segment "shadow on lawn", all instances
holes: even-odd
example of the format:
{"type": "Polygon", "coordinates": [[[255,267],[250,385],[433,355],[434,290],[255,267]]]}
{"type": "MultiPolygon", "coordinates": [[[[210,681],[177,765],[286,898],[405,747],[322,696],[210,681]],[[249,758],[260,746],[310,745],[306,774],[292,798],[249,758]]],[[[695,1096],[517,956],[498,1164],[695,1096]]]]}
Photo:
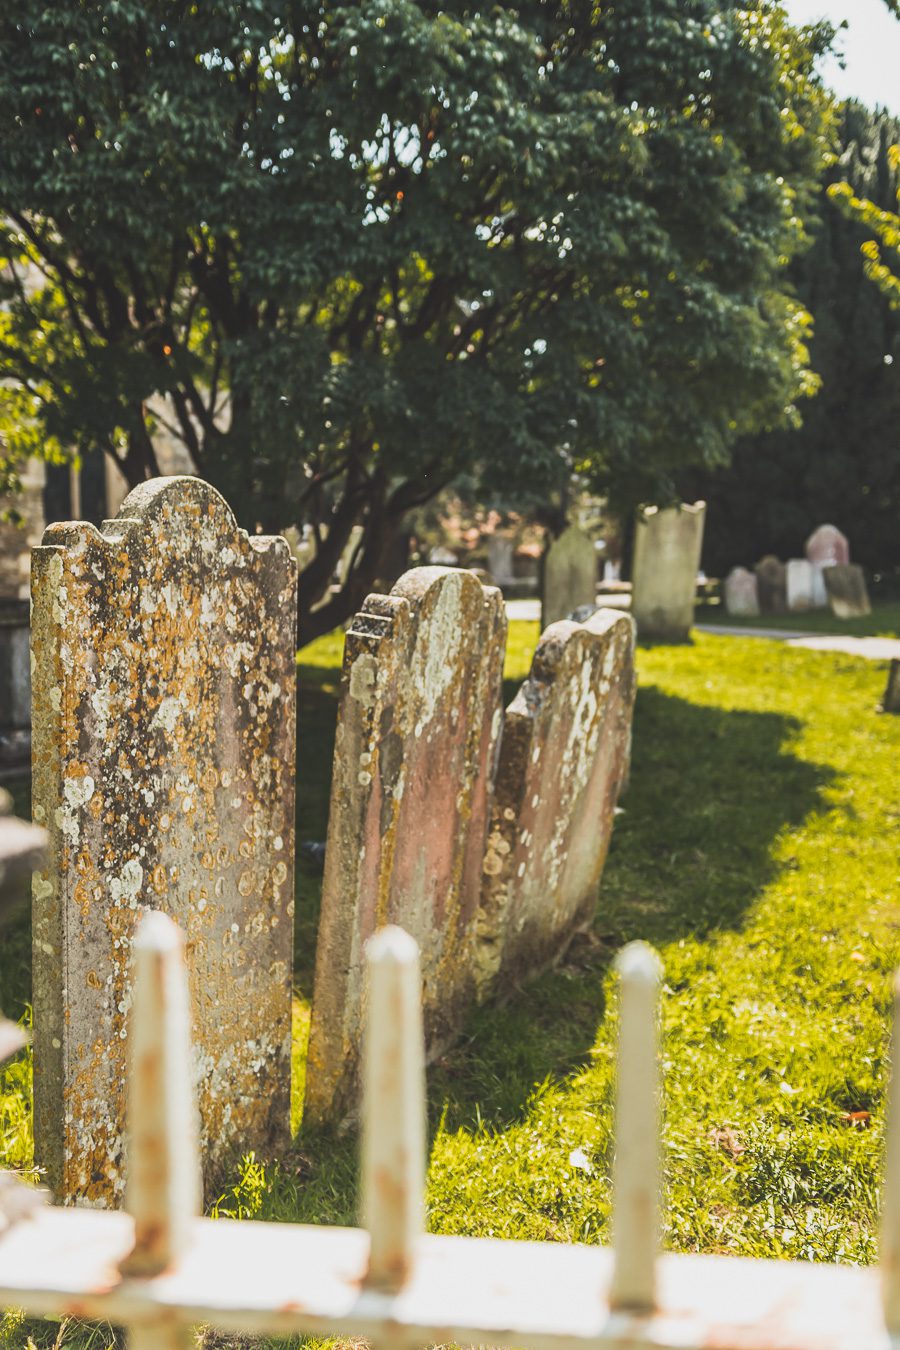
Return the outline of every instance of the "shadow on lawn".
{"type": "Polygon", "coordinates": [[[712,930],[737,927],[765,887],[787,863],[777,860],[773,845],[780,832],[795,827],[820,806],[822,790],[835,779],[832,769],[798,759],[789,747],[801,724],[781,714],[723,710],[697,704],[642,686],[636,710],[631,784],[615,829],[592,933],[574,943],[558,968],[518,990],[505,1005],[482,1008],[469,1018],[464,1042],[431,1071],[429,1095],[435,1110],[445,1109],[447,1127],[486,1125],[499,1129],[521,1118],[537,1083],[565,1076],[587,1063],[604,1010],[604,980],[612,958],[623,943],[639,937],[660,947],[682,936],[702,937],[712,930]]]}

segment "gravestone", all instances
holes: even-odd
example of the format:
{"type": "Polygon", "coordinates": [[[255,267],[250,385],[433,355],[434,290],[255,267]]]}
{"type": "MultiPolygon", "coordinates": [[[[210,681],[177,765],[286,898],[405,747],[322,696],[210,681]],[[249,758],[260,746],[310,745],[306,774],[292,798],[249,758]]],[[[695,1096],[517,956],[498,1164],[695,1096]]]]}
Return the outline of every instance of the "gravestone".
{"type": "Polygon", "coordinates": [[[577,527],[569,525],[550,545],[544,557],[541,602],[541,622],[542,630],[558,620],[565,617],[578,607],[586,604],[595,605],[597,590],[597,559],[593,541],[577,527]]]}
{"type": "Polygon", "coordinates": [[[487,544],[488,556],[488,571],[497,585],[506,586],[515,580],[513,568],[514,540],[509,536],[493,533],[488,538],[487,544]]]}
{"type": "Polygon", "coordinates": [[[766,555],[756,564],[754,571],[757,578],[759,607],[762,614],[783,614],[787,608],[787,580],[785,564],[773,555],[766,555]]]}
{"type": "Polygon", "coordinates": [[[701,557],[706,505],[703,501],[664,509],[653,506],[639,512],[635,536],[632,576],[632,611],[641,638],[673,642],[686,641],[693,623],[697,576],[701,557]]]}
{"type": "Polygon", "coordinates": [[[734,616],[758,616],[760,612],[757,576],[743,567],[735,567],[724,580],[724,600],[727,613],[734,616]]]}
{"type": "Polygon", "coordinates": [[[815,607],[814,576],[814,566],[806,559],[789,559],[786,569],[786,595],[788,612],[807,612],[815,607]]]}
{"type": "Polygon", "coordinates": [[[862,566],[855,564],[839,564],[827,567],[824,572],[824,580],[832,612],[839,618],[844,619],[862,617],[871,613],[871,607],[862,566]]]}
{"type": "Polygon", "coordinates": [[[122,1198],[124,1078],[132,937],[139,915],[148,908],[166,910],[186,933],[203,1150],[208,1177],[232,1149],[266,1151],[289,1140],[295,724],[296,568],[283,539],[246,535],[217,491],[197,478],[172,477],[145,483],[128,495],[117,517],[98,530],[82,522],[49,526],[33,560],[34,817],[49,833],[49,863],[35,878],[33,899],[36,1150],[57,1198],[111,1206],[122,1198]]]}
{"type": "Polygon", "coordinates": [[[893,659],[890,663],[887,683],[881,706],[881,711],[894,714],[900,714],[900,659],[893,659]]]}
{"type": "Polygon", "coordinates": [[[826,568],[835,565],[847,565],[850,561],[849,541],[846,536],[832,524],[822,524],[807,539],[803,550],[808,561],[822,568],[826,568]]]}
{"type": "Polygon", "coordinates": [[[484,857],[476,968],[479,996],[546,966],[559,957],[574,932],[592,918],[612,829],[617,800],[628,771],[635,683],[633,619],[619,611],[598,609],[582,623],[563,619],[544,631],[535,653],[529,677],[505,713],[488,844],[484,857]]]}
{"type": "Polygon", "coordinates": [[[415,937],[421,949],[426,1050],[432,1058],[454,1038],[473,993],[473,957],[482,863],[490,815],[492,781],[501,721],[500,693],[507,620],[500,590],[484,586],[468,571],[426,566],[407,572],[387,595],[371,594],[347,630],[335,751],[307,1071],[306,1115],[314,1121],[343,1118],[356,1107],[362,1014],[363,948],[375,929],[397,923],[415,937]]]}

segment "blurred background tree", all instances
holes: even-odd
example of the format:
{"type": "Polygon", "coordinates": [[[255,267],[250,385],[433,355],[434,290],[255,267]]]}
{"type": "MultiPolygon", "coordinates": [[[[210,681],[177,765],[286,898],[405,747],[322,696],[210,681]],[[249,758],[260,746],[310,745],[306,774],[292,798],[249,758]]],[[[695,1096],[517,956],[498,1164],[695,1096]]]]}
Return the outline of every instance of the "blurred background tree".
{"type": "Polygon", "coordinates": [[[105,453],[132,484],[158,471],[155,442],[161,432],[180,441],[191,467],[222,489],[248,528],[309,524],[317,546],[301,581],[301,643],[348,617],[372,585],[406,514],[463,473],[478,473],[485,489],[550,495],[575,470],[617,504],[668,493],[682,464],[724,462],[736,434],[796,417],[797,400],[816,386],[807,366],[807,315],[785,281],[784,265],[798,251],[830,134],[830,104],[812,70],[832,31],[825,24],[798,33],[770,0],[739,7],[707,0],[567,0],[482,7],[374,0],[364,5],[166,0],[17,0],[0,8],[0,116],[6,129],[0,160],[0,245],[4,262],[0,342],[0,429],[9,469],[25,454],[105,453]],[[363,531],[342,590],[314,612],[356,523],[363,531]]]}
{"type": "Polygon", "coordinates": [[[712,472],[685,470],[678,487],[689,497],[704,496],[709,503],[703,559],[707,570],[721,575],[735,564],[751,565],[768,551],[783,557],[800,556],[805,538],[823,520],[837,524],[849,537],[854,558],[880,574],[900,566],[900,310],[893,308],[890,288],[878,291],[865,275],[868,215],[846,214],[841,199],[866,200],[870,212],[896,204],[900,175],[893,148],[900,139],[900,121],[849,102],[841,115],[839,156],[825,177],[820,204],[821,217],[811,249],[794,261],[789,272],[799,299],[815,320],[810,361],[823,382],[819,394],[804,406],[802,426],[744,438],[738,443],[730,467],[712,472]],[[843,185],[836,196],[832,184],[843,185]]]}

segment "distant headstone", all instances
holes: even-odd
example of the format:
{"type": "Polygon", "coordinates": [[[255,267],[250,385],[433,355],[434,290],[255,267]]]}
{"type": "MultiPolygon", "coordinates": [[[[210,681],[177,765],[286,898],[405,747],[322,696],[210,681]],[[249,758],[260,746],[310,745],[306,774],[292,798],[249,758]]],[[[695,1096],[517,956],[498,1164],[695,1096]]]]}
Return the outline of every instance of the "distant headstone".
{"type": "Polygon", "coordinates": [[[233,1149],[263,1153],[289,1140],[295,722],[296,569],[283,539],[246,535],[214,488],[196,478],[171,477],[142,484],[127,497],[118,516],[98,530],[83,523],[50,526],[33,558],[34,818],[49,834],[49,863],[35,878],[33,895],[35,1110],[36,1154],[58,1199],[113,1206],[123,1194],[123,1091],[131,981],[131,942],[138,916],[148,908],[168,911],[186,933],[203,1150],[208,1176],[233,1149]]]}
{"type": "Polygon", "coordinates": [[[497,585],[506,585],[515,580],[513,568],[514,540],[509,536],[493,533],[488,538],[488,571],[497,585]]]}
{"type": "Polygon", "coordinates": [[[742,567],[735,567],[724,580],[724,600],[727,613],[733,616],[757,616],[760,612],[758,593],[758,580],[754,573],[742,567]]]}
{"type": "Polygon", "coordinates": [[[581,605],[596,603],[597,583],[597,557],[593,541],[576,526],[570,525],[550,545],[544,557],[541,604],[541,625],[543,630],[581,605]]]}
{"type": "Polygon", "coordinates": [[[489,836],[484,859],[476,964],[479,994],[484,998],[494,987],[542,969],[558,958],[574,932],[592,918],[613,825],[617,799],[628,770],[635,684],[633,619],[619,611],[599,609],[582,623],[563,620],[545,630],[535,651],[530,676],[506,711],[489,836]]]}
{"type": "Polygon", "coordinates": [[[787,562],[786,573],[786,589],[787,607],[790,612],[806,612],[814,608],[814,567],[807,559],[792,559],[787,562]]]}
{"type": "Polygon", "coordinates": [[[633,569],[632,610],[640,637],[669,642],[686,641],[693,623],[697,578],[701,556],[706,505],[701,501],[669,508],[648,507],[639,513],[635,533],[633,569]]]}
{"type": "Polygon", "coordinates": [[[30,552],[40,541],[45,522],[43,501],[46,473],[44,462],[35,457],[24,462],[19,472],[19,490],[14,496],[0,497],[0,600],[7,601],[28,600],[30,591],[30,552]],[[6,520],[7,512],[15,518],[6,520]]]}
{"type": "Polygon", "coordinates": [[[786,565],[773,555],[766,555],[756,564],[754,571],[757,578],[759,607],[762,614],[782,614],[787,610],[786,565]]]}
{"type": "Polygon", "coordinates": [[[883,712],[895,714],[900,714],[900,660],[894,659],[890,662],[887,685],[881,706],[883,712]]]}
{"type": "Polygon", "coordinates": [[[841,531],[831,524],[822,524],[807,539],[803,550],[808,561],[823,568],[835,565],[847,565],[850,561],[849,541],[841,531]]]}
{"type": "Polygon", "coordinates": [[[493,773],[501,722],[500,693],[507,619],[500,590],[483,586],[470,571],[421,566],[406,573],[388,595],[371,594],[347,630],[333,772],[307,1073],[306,1117],[315,1121],[344,1118],[356,1108],[363,1002],[363,947],[374,931],[385,924],[399,924],[415,937],[421,949],[426,1050],[433,1057],[455,1037],[473,994],[475,933],[482,864],[490,816],[493,773]]]}
{"type": "Polygon", "coordinates": [[[843,619],[861,617],[872,613],[863,568],[857,564],[840,564],[830,566],[824,570],[824,581],[832,611],[836,617],[843,619]]]}

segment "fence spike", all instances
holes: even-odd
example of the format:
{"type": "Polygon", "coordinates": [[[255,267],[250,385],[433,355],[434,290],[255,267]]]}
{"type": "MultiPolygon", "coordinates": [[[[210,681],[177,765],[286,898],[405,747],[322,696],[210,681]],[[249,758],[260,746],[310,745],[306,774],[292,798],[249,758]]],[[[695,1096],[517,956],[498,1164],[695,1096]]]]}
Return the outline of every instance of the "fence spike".
{"type": "Polygon", "coordinates": [[[613,1179],[613,1269],[609,1305],[622,1310],[651,1311],[656,1303],[655,1270],[659,1239],[659,1141],[660,1119],[657,1058],[658,1042],[658,1003],[661,968],[657,954],[644,942],[633,942],[624,948],[617,959],[620,995],[613,1179]]]}
{"type": "Polygon", "coordinates": [[[128,1029],[131,1045],[127,1092],[128,1144],[126,1207],[135,1221],[135,1247],[122,1264],[123,1275],[152,1276],[176,1265],[189,1243],[191,1222],[200,1211],[201,1192],[196,1110],[192,1086],[189,998],[181,932],[168,916],[155,910],[142,917],[134,941],[133,1003],[128,1029]]]}
{"type": "Polygon", "coordinates": [[[887,1331],[892,1335],[900,1335],[900,1061],[900,970],[894,976],[891,1043],[891,1069],[888,1094],[885,1161],[879,1258],[882,1300],[887,1331]]]}
{"type": "Polygon", "coordinates": [[[382,928],[367,944],[368,984],[368,1009],[363,1068],[362,1221],[370,1233],[371,1245],[367,1284],[390,1291],[400,1289],[411,1271],[416,1242],[424,1230],[425,1140],[424,1058],[418,946],[412,937],[396,926],[382,928]]]}

